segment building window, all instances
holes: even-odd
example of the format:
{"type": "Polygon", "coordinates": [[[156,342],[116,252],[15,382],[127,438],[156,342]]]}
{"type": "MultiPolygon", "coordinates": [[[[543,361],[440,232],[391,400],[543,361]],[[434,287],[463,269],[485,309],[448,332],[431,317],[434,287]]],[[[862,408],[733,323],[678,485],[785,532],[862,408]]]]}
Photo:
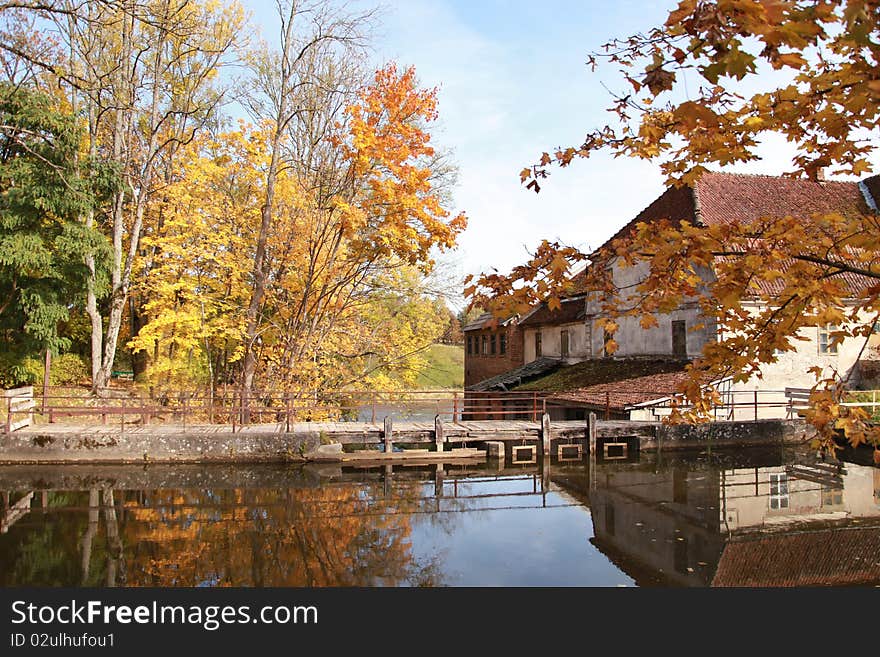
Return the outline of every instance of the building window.
{"type": "Polygon", "coordinates": [[[770,473],[770,494],[769,505],[770,509],[787,509],[789,505],[788,479],[786,473],[770,473]]]}
{"type": "Polygon", "coordinates": [[[501,355],[505,355],[507,351],[507,338],[506,334],[501,334],[499,337],[499,350],[501,355]]]}
{"type": "Polygon", "coordinates": [[[490,351],[491,355],[495,355],[496,351],[497,339],[495,334],[493,334],[490,338],[490,351]]]}
{"type": "Polygon", "coordinates": [[[535,332],[535,357],[538,358],[542,356],[542,332],[535,332]]]}
{"type": "Polygon", "coordinates": [[[676,320],[671,322],[672,332],[672,352],[674,356],[681,357],[687,357],[686,328],[686,324],[684,320],[676,320]]]}
{"type": "Polygon", "coordinates": [[[562,358],[567,358],[569,355],[569,330],[561,330],[560,335],[560,352],[562,358]]]}
{"type": "Polygon", "coordinates": [[[832,343],[831,333],[839,328],[833,324],[827,324],[818,328],[818,336],[819,354],[837,354],[837,349],[838,345],[836,342],[832,343]]]}
{"type": "Polygon", "coordinates": [[[473,351],[472,350],[472,344],[473,344],[472,340],[472,336],[467,336],[466,343],[467,347],[466,348],[466,352],[468,355],[472,355],[473,351]]]}
{"type": "Polygon", "coordinates": [[[484,355],[488,355],[488,336],[483,334],[482,339],[482,354],[484,355]]]}

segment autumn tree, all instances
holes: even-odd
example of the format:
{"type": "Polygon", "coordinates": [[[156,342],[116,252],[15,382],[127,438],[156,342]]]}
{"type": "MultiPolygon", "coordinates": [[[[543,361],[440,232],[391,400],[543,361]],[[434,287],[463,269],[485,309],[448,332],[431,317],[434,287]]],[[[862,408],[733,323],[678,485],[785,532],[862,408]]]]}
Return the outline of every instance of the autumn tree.
{"type": "MultiPolygon", "coordinates": [[[[126,182],[106,208],[109,241],[112,251],[110,287],[105,321],[93,277],[89,279],[87,309],[91,322],[92,381],[95,392],[107,386],[116,356],[118,339],[130,292],[133,270],[150,200],[168,179],[161,172],[170,166],[177,148],[191,139],[213,114],[221,95],[212,83],[245,18],[238,4],[219,7],[213,3],[160,0],[146,2],[123,1],[90,3],[54,2],[32,10],[56,22],[54,34],[67,56],[50,71],[69,92],[70,103],[87,124],[87,151],[91,157],[102,157],[117,164],[126,182]]],[[[81,218],[86,225],[95,224],[94,214],[81,218]]],[[[89,256],[86,265],[94,269],[89,256]]]]}
{"type": "MultiPolygon", "coordinates": [[[[522,182],[536,193],[553,165],[565,167],[598,151],[658,162],[670,185],[690,185],[709,167],[758,160],[761,137],[769,132],[782,135],[798,149],[789,175],[819,180],[825,172],[861,176],[871,172],[870,158],[877,155],[880,105],[880,3],[870,0],[832,0],[820,3],[778,0],[682,0],[663,25],[628,38],[612,40],[589,60],[619,65],[623,89],[611,99],[615,122],[590,131],[578,145],[550,150],[520,173],[522,182]],[[680,93],[687,76],[689,94],[680,93]]],[[[716,398],[698,383],[706,377],[730,375],[739,382],[759,372],[763,364],[774,362],[779,351],[791,351],[801,328],[831,323],[840,325],[831,339],[867,338],[880,312],[880,270],[877,258],[880,236],[876,206],[861,216],[766,217],[757,222],[708,226],[668,221],[642,225],[591,255],[557,243],[542,242],[531,260],[507,275],[483,274],[468,287],[473,300],[502,314],[546,299],[552,308],[571,287],[570,266],[589,259],[592,264],[577,282],[602,300],[610,332],[617,328],[614,319],[624,313],[641,317],[645,326],[651,326],[654,312],[664,312],[696,297],[705,315],[725,330],[723,339],[707,345],[702,357],[693,364],[687,392],[697,418],[709,410],[716,398]],[[624,304],[602,266],[613,262],[645,268],[639,287],[626,293],[639,303],[624,304]],[[766,310],[749,313],[742,302],[760,298],[766,310]],[[845,277],[858,281],[859,292],[854,302],[845,277]],[[708,282],[699,270],[712,266],[713,279],[708,282]]],[[[840,406],[846,383],[841,372],[829,376],[818,371],[810,419],[828,446],[833,432],[843,430],[851,443],[879,443],[880,435],[861,410],[840,406]]]]}
{"type": "Polygon", "coordinates": [[[287,387],[318,385],[321,380],[353,383],[381,367],[369,366],[358,375],[358,363],[387,361],[391,350],[379,347],[383,333],[369,331],[370,306],[382,297],[372,293],[393,280],[406,280],[412,267],[424,274],[432,268],[432,249],[449,249],[464,224],[463,217],[451,218],[441,202],[438,174],[442,169],[425,126],[436,117],[436,93],[418,89],[413,71],[386,67],[366,81],[360,58],[370,14],[346,15],[328,6],[294,2],[281,6],[281,52],[266,51],[252,57],[253,85],[247,102],[253,116],[268,131],[263,202],[255,247],[245,334],[242,382],[245,395],[252,391],[258,374],[287,387]]]}

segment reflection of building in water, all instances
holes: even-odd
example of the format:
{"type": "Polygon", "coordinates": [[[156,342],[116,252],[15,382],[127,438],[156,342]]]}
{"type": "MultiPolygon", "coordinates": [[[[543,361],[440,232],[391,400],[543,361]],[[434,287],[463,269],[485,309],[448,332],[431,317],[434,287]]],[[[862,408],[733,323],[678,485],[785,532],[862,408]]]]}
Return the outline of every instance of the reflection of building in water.
{"type": "Polygon", "coordinates": [[[591,501],[596,546],[640,584],[703,586],[793,586],[865,584],[880,583],[880,469],[847,463],[839,465],[805,459],[780,465],[779,454],[743,467],[727,468],[714,464],[681,461],[661,469],[657,464],[598,464],[591,501]]]}

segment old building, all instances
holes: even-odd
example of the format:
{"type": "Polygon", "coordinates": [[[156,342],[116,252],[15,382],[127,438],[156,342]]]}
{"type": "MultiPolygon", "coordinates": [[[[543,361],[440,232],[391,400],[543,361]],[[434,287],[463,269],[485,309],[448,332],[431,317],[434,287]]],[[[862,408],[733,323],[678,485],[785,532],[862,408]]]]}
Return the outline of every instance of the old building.
{"type": "MultiPolygon", "coordinates": [[[[511,363],[513,369],[540,359],[554,359],[558,368],[593,359],[672,359],[685,363],[702,353],[703,346],[723,335],[713,319],[703,316],[695,300],[683,304],[672,312],[656,315],[657,326],[644,330],[637,317],[617,317],[619,328],[613,336],[618,348],[611,355],[605,347],[609,337],[600,327],[603,318],[599,302],[591,299],[588,290],[580,290],[552,312],[543,304],[516,322],[522,353],[521,360],[511,363]]],[[[638,223],[666,219],[710,226],[736,221],[749,222],[765,217],[804,217],[835,212],[846,215],[876,212],[880,189],[880,175],[861,182],[819,181],[749,174],[705,173],[692,187],[670,188],[618,231],[608,242],[629,232],[638,223]]],[[[815,380],[807,368],[818,365],[845,375],[855,368],[853,382],[869,373],[876,378],[878,368],[866,365],[864,360],[876,356],[876,350],[862,350],[861,340],[847,339],[837,345],[829,338],[836,326],[806,328],[794,344],[797,350],[778,354],[776,362],[762,366],[762,377],[726,387],[732,399],[747,392],[781,390],[787,387],[810,387],[815,380]]],[[[601,264],[610,268],[617,289],[631,289],[645,275],[642,267],[624,267],[612,262],[601,264]]],[[[465,357],[472,369],[465,377],[469,387],[501,374],[504,370],[473,364],[483,355],[465,357]]],[[[572,381],[573,390],[610,382],[599,377],[572,381]]],[[[777,415],[785,400],[781,396],[775,409],[770,399],[760,416],[777,415]]],[[[714,279],[711,266],[700,272],[708,284],[714,279]]],[[[855,299],[863,282],[852,278],[851,284],[855,299]]],[[[752,303],[755,313],[763,307],[757,299],[752,303]]],[[[874,346],[880,345],[880,336],[874,336],[874,346]]],[[[625,416],[625,405],[618,410],[625,416]]]]}

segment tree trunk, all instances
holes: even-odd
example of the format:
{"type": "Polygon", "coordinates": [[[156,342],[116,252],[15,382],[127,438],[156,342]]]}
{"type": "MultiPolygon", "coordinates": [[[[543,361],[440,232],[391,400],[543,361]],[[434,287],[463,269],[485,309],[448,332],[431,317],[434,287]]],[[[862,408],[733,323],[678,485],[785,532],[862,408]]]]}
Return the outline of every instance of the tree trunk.
{"type": "MultiPolygon", "coordinates": [[[[271,222],[274,200],[276,180],[279,168],[281,140],[286,126],[291,118],[288,114],[288,92],[292,75],[291,53],[294,46],[293,31],[293,24],[296,13],[296,3],[291,3],[282,39],[281,74],[276,116],[274,117],[275,127],[270,147],[271,151],[270,164],[267,174],[264,202],[261,208],[261,223],[254,257],[253,278],[253,292],[248,306],[245,338],[246,342],[242,378],[242,392],[246,401],[252,392],[256,367],[256,355],[255,348],[260,323],[259,316],[265,293],[266,274],[265,269],[266,246],[271,222]]],[[[250,421],[246,402],[243,422],[250,421]]]]}

